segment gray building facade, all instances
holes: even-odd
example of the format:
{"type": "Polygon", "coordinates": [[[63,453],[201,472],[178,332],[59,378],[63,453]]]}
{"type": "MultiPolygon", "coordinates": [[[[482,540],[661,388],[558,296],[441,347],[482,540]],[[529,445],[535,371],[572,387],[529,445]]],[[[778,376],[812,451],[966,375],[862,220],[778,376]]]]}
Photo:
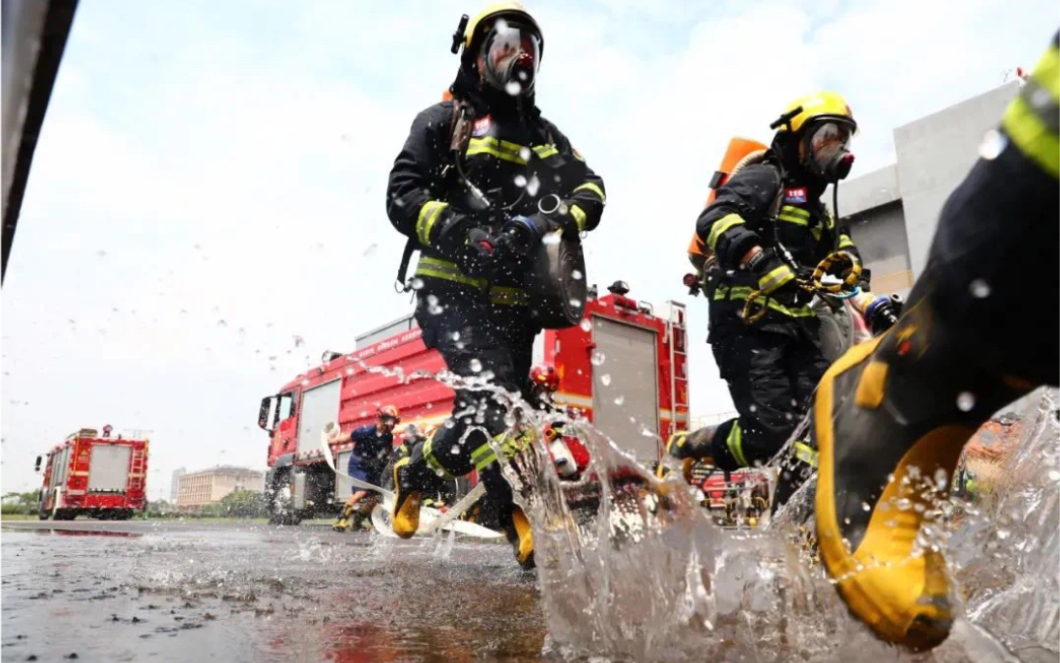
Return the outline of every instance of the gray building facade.
{"type": "Polygon", "coordinates": [[[979,156],[979,149],[987,132],[997,127],[1006,107],[1018,93],[1020,82],[1014,81],[975,97],[895,129],[894,134],[896,163],[842,183],[839,189],[839,214],[851,225],[851,234],[872,274],[872,287],[875,292],[907,294],[917,276],[923,271],[940,212],[949,195],[965,177],[979,156]]]}

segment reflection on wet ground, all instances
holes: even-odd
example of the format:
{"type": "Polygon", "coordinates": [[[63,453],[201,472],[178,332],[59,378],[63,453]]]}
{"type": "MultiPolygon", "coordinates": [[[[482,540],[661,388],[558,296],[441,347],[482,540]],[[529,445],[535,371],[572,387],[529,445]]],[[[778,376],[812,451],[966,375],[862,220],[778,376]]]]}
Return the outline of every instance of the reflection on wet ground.
{"type": "Polygon", "coordinates": [[[73,654],[82,661],[294,660],[356,663],[373,661],[541,661],[545,635],[534,578],[520,573],[507,546],[446,540],[393,541],[365,533],[339,534],[317,527],[279,528],[264,526],[73,522],[60,525],[29,522],[4,525],[2,552],[2,655],[5,660],[60,660],[73,654]]]}

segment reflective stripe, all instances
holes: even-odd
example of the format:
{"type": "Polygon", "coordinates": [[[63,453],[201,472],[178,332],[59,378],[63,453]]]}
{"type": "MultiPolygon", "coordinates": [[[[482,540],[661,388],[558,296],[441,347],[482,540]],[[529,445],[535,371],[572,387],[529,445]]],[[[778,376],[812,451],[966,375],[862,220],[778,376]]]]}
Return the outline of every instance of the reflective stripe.
{"type": "Polygon", "coordinates": [[[795,278],[795,276],[791,269],[784,264],[775,268],[759,279],[759,288],[767,293],[777,289],[795,278]]]}
{"type": "Polygon", "coordinates": [[[570,214],[573,216],[578,227],[579,231],[584,231],[586,226],[586,214],[581,208],[576,205],[570,205],[570,214]]]}
{"type": "Polygon", "coordinates": [[[854,243],[851,239],[847,234],[843,233],[844,234],[840,234],[838,248],[841,249],[854,246],[854,243]]]}
{"type": "MultiPolygon", "coordinates": [[[[435,471],[435,473],[446,478],[453,478],[451,474],[444,468],[435,456],[433,452],[433,446],[434,434],[424,443],[423,452],[424,458],[429,467],[435,471]]],[[[396,466],[405,463],[409,463],[409,458],[406,457],[399,460],[396,466]]]]}
{"type": "Polygon", "coordinates": [[[803,218],[795,216],[787,215],[782,213],[777,216],[777,220],[780,220],[797,225],[806,226],[810,225],[808,219],[803,218]]]}
{"type": "Polygon", "coordinates": [[[488,283],[487,278],[475,278],[464,275],[460,269],[455,263],[431,257],[421,257],[418,263],[415,275],[449,280],[479,288],[485,288],[488,283]]]}
{"type": "Polygon", "coordinates": [[[732,456],[741,466],[745,467],[749,466],[743,454],[742,447],[742,433],[739,422],[734,422],[726,441],[727,446],[732,456]]]}
{"type": "Polygon", "coordinates": [[[529,295],[523,288],[502,286],[492,286],[489,295],[491,304],[517,306],[527,306],[529,303],[529,295]]]}
{"type": "MultiPolygon", "coordinates": [[[[502,455],[502,460],[507,460],[525,448],[531,437],[528,433],[521,433],[514,437],[505,432],[492,438],[500,448],[502,455]]],[[[471,459],[476,469],[480,471],[499,459],[491,443],[488,441],[471,452],[471,459]]]]}
{"type": "Polygon", "coordinates": [[[738,214],[732,213],[723,217],[714,223],[707,240],[707,244],[712,251],[716,250],[716,244],[721,234],[734,226],[744,224],[744,220],[738,214]]]}
{"type": "Polygon", "coordinates": [[[791,214],[791,215],[808,219],[810,218],[810,212],[806,209],[795,206],[787,205],[783,205],[780,211],[791,214]]]}
{"type": "Polygon", "coordinates": [[[465,155],[470,156],[481,154],[489,154],[504,160],[523,165],[527,164],[530,150],[524,146],[490,137],[471,138],[465,155]]]}
{"type": "Polygon", "coordinates": [[[802,442],[795,442],[794,447],[795,457],[799,460],[815,468],[818,466],[818,455],[816,450],[815,450],[807,444],[802,442]]]}
{"type": "MultiPolygon", "coordinates": [[[[720,288],[715,292],[714,301],[723,301],[727,299],[745,300],[749,297],[752,291],[750,287],[737,286],[728,289],[720,288]]],[[[807,306],[803,306],[797,309],[791,309],[770,298],[766,299],[769,308],[786,315],[793,317],[810,317],[816,314],[807,306]]]]}
{"type": "Polygon", "coordinates": [[[421,244],[425,246],[430,246],[430,232],[438,217],[444,208],[448,207],[448,203],[438,201],[434,200],[430,200],[423,204],[419,213],[416,226],[417,232],[417,236],[421,244]]]}
{"type": "Polygon", "coordinates": [[[1052,47],[1043,57],[1022,89],[1019,97],[1012,102],[1006,111],[1002,126],[1013,142],[1022,153],[1054,178],[1060,173],[1060,140],[1057,135],[1060,122],[1060,107],[1057,100],[1060,75],[1060,58],[1056,47],[1052,47]]]}
{"type": "Polygon", "coordinates": [[[553,145],[541,145],[532,147],[533,151],[539,158],[544,159],[555,155],[559,153],[557,148],[553,145]]]}
{"type": "Polygon", "coordinates": [[[606,202],[606,198],[604,193],[601,188],[594,183],[590,182],[587,182],[573,189],[572,193],[575,193],[581,190],[587,190],[593,192],[600,198],[601,202],[606,202]]]}

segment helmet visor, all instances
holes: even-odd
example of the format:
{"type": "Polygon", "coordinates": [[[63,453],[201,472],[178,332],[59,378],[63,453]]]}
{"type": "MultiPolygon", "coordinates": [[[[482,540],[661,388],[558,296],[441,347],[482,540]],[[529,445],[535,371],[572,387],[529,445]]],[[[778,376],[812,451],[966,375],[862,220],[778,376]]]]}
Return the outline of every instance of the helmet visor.
{"type": "Polygon", "coordinates": [[[540,59],[541,45],[540,37],[535,29],[499,18],[490,29],[484,41],[482,50],[486,78],[488,82],[514,96],[531,90],[540,59]]]}

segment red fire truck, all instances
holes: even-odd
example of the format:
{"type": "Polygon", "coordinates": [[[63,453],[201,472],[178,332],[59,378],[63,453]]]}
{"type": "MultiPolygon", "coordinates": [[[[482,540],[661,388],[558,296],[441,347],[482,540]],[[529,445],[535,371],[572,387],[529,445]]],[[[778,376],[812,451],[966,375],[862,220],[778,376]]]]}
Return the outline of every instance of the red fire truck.
{"type": "MultiPolygon", "coordinates": [[[[80,514],[103,519],[127,519],[146,509],[146,482],[149,442],[142,433],[130,431],[123,434],[114,435],[111,426],[105,426],[101,436],[96,429],[84,428],[68,436],[65,441],[47,453],[40,499],[40,519],[72,520],[80,514]]],[[[37,456],[35,471],[40,471],[42,456],[37,456]]]]}
{"type": "MultiPolygon", "coordinates": [[[[296,524],[303,518],[330,513],[352,492],[344,476],[337,479],[324,460],[320,433],[327,422],[337,421],[344,433],[374,421],[377,406],[392,403],[402,411],[402,423],[423,426],[443,423],[452,409],[454,392],[436,380],[421,378],[446,369],[441,355],[425,347],[414,319],[409,316],[361,336],[353,354],[325,353],[322,364],[283,386],[277,394],[262,398],[258,425],[269,433],[267,489],[274,523],[296,524]]],[[[673,430],[688,429],[687,343],[684,306],[670,301],[665,312],[657,315],[649,303],[630,298],[627,284],[618,281],[607,289],[611,293],[600,297],[591,287],[582,324],[561,330],[547,330],[538,337],[534,363],[554,366],[561,382],[554,400],[590,419],[596,427],[647,466],[660,459],[664,442],[673,430]]],[[[352,445],[348,442],[330,446],[338,467],[346,466],[352,445]]]]}

